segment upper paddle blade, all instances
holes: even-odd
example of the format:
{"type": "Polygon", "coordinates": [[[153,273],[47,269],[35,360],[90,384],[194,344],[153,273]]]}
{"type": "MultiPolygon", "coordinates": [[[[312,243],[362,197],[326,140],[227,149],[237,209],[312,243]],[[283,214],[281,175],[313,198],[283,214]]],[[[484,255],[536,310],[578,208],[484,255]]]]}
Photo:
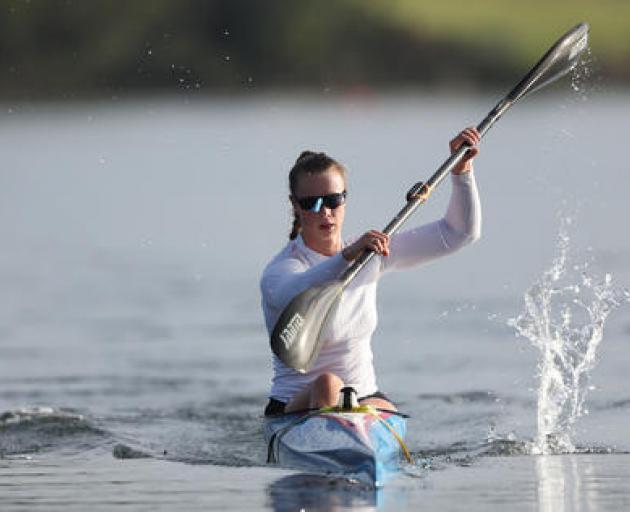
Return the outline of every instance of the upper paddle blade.
{"type": "Polygon", "coordinates": [[[506,97],[513,102],[518,100],[525,95],[538,89],[554,81],[563,76],[575,67],[581,54],[588,47],[588,36],[589,26],[585,23],[580,23],[561,37],[547,52],[515,88],[506,97]]]}
{"type": "Polygon", "coordinates": [[[301,372],[305,372],[312,366],[320,350],[319,335],[328,317],[334,310],[343,290],[343,284],[336,281],[327,285],[308,289],[295,297],[282,313],[274,328],[270,341],[273,352],[287,365],[301,372]]]}

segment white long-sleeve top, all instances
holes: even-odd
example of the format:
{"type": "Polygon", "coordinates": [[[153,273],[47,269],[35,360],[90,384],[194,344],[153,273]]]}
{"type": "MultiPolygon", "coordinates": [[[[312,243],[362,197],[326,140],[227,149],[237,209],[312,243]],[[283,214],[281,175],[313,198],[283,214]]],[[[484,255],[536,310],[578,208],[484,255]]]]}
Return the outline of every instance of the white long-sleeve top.
{"type": "MultiPolygon", "coordinates": [[[[390,242],[390,254],[386,257],[374,257],[351,282],[342,295],[339,306],[324,328],[322,348],[312,368],[307,373],[301,373],[285,365],[276,355],[272,353],[274,373],[270,397],[286,403],[297,393],[324,372],[332,372],[341,378],[345,385],[354,387],[360,397],[372,394],[378,390],[373,363],[371,337],[377,325],[376,292],[378,279],[387,271],[401,269],[427,262],[450,253],[479,238],[481,229],[481,208],[474,175],[470,172],[452,176],[452,192],[445,216],[440,220],[401,232],[392,236],[390,242]]],[[[265,321],[270,336],[281,313],[293,298],[303,291],[336,279],[349,265],[340,252],[333,256],[326,256],[309,249],[299,235],[284,247],[264,269],[260,283],[265,321]]]]}

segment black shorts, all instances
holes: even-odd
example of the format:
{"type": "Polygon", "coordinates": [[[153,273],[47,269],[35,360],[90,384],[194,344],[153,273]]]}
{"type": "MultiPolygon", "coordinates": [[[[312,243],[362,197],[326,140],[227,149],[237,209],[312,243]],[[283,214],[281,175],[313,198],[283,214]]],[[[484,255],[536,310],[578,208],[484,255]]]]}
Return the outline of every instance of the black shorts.
{"type": "MultiPolygon", "coordinates": [[[[268,403],[264,411],[264,416],[271,416],[275,415],[284,414],[286,403],[276,399],[270,398],[268,403]]],[[[393,403],[384,393],[380,391],[376,391],[376,392],[366,396],[359,398],[359,402],[360,401],[371,398],[377,398],[386,400],[393,403]]]]}

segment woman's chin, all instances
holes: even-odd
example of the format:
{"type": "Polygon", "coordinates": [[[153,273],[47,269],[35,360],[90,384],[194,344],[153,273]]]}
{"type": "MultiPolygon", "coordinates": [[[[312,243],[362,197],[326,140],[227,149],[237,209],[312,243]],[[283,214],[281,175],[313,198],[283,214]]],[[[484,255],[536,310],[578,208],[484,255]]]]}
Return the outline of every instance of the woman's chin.
{"type": "Polygon", "coordinates": [[[339,237],[338,230],[334,230],[332,231],[320,232],[319,235],[320,240],[330,243],[338,241],[339,237]]]}
{"type": "Polygon", "coordinates": [[[340,241],[339,230],[335,228],[333,229],[319,229],[308,232],[303,232],[303,237],[306,243],[306,245],[320,252],[328,254],[331,251],[335,252],[340,241]]]}

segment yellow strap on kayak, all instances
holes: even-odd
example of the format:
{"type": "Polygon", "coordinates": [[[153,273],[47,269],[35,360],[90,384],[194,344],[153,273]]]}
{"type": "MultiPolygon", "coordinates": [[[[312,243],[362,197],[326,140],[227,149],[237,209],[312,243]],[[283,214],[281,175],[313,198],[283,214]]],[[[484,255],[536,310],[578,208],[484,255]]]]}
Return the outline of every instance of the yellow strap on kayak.
{"type": "Polygon", "coordinates": [[[338,413],[367,413],[369,414],[375,412],[374,406],[366,405],[361,405],[356,407],[350,408],[345,408],[337,406],[331,406],[323,407],[318,410],[321,413],[331,413],[329,412],[338,413]]]}
{"type": "Polygon", "coordinates": [[[345,409],[338,406],[322,407],[318,412],[325,413],[329,412],[348,413],[362,413],[369,414],[378,419],[380,423],[384,425],[398,442],[403,453],[406,459],[409,463],[413,463],[413,460],[409,451],[403,439],[390,424],[381,417],[373,406],[369,405],[362,405],[349,409],[345,409]]]}
{"type": "Polygon", "coordinates": [[[413,460],[409,451],[403,439],[390,424],[386,421],[374,410],[369,413],[377,418],[390,432],[398,442],[403,453],[406,459],[409,463],[413,463],[413,460]]]}

